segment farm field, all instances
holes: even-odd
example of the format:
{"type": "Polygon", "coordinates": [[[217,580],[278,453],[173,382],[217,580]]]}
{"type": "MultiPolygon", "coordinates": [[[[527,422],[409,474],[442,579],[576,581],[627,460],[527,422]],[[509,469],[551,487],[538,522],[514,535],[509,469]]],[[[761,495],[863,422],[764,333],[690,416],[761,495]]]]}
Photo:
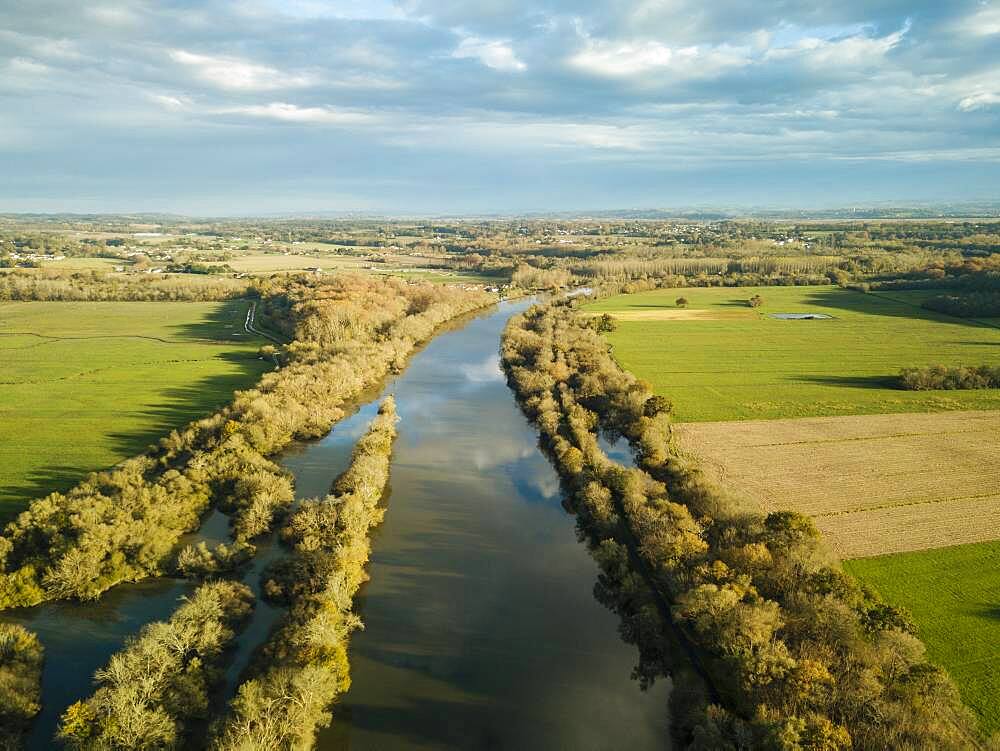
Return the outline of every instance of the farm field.
{"type": "Polygon", "coordinates": [[[965,703],[977,713],[986,734],[1000,732],[1000,587],[1000,541],[855,560],[844,562],[848,572],[872,586],[888,601],[908,609],[932,660],[947,670],[958,685],[965,703]]]}
{"type": "Polygon", "coordinates": [[[60,269],[89,271],[114,272],[115,267],[123,265],[123,260],[112,258],[86,257],[68,257],[60,260],[50,260],[42,261],[42,267],[48,269],[60,269]]]}
{"type": "Polygon", "coordinates": [[[696,423],[675,425],[681,448],[697,457],[705,471],[725,488],[767,511],[793,509],[811,516],[839,557],[852,558],[997,539],[1000,533],[1000,411],[983,411],[696,423]]]}
{"type": "Polygon", "coordinates": [[[44,302],[0,303],[0,520],[8,519],[36,497],[72,486],[86,472],[104,468],[138,452],[171,429],[199,417],[230,400],[233,390],[251,385],[269,367],[255,355],[261,342],[242,329],[248,303],[236,301],[227,303],[106,302],[96,303],[44,302]]]}
{"type": "Polygon", "coordinates": [[[891,381],[903,367],[936,364],[1000,364],[1000,323],[966,321],[923,310],[918,304],[920,293],[865,294],[830,286],[816,287],[714,288],[665,289],[611,297],[583,306],[588,314],[609,313],[618,319],[617,331],[607,335],[621,364],[674,402],[677,421],[713,421],[982,409],[1000,409],[1000,393],[996,390],[913,392],[896,389],[891,381]],[[832,316],[829,320],[778,320],[768,317],[776,313],[817,313],[832,316]],[[759,309],[750,309],[744,302],[756,293],[765,300],[759,309]],[[685,296],[690,306],[679,310],[673,301],[685,296]]]}
{"type": "Polygon", "coordinates": [[[342,270],[363,271],[374,265],[377,272],[398,268],[420,268],[427,259],[415,256],[395,255],[387,255],[376,249],[368,251],[357,249],[354,254],[337,254],[327,245],[327,251],[310,254],[250,253],[237,255],[225,263],[238,272],[251,273],[297,272],[312,268],[318,268],[327,272],[342,270]],[[386,259],[385,263],[374,263],[369,256],[374,254],[386,259]]]}

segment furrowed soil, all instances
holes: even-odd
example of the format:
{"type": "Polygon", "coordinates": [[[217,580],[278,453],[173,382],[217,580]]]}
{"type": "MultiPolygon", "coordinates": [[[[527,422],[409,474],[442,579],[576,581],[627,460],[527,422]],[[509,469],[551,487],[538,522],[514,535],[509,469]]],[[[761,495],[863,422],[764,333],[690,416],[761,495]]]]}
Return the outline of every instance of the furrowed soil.
{"type": "Polygon", "coordinates": [[[756,421],[737,421],[679,424],[673,428],[683,450],[697,457],[706,471],[726,489],[766,511],[792,509],[810,515],[839,557],[854,558],[1000,539],[1000,411],[971,411],[926,414],[879,415],[756,421]]]}

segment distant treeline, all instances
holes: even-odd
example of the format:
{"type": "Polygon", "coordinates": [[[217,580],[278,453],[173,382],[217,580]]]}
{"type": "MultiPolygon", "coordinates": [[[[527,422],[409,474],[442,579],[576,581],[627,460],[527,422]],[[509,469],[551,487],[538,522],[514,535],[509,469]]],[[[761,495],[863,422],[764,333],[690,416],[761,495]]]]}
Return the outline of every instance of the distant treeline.
{"type": "Polygon", "coordinates": [[[7,750],[21,748],[21,737],[28,729],[32,720],[41,708],[41,675],[43,663],[43,648],[37,636],[18,624],[0,623],[0,749],[7,750]]]}
{"type": "Polygon", "coordinates": [[[899,379],[900,388],[909,390],[950,390],[973,389],[1000,388],[1000,366],[955,366],[936,365],[927,367],[902,369],[899,379]]]}
{"type": "Polygon", "coordinates": [[[219,301],[254,295],[254,290],[246,280],[220,277],[209,280],[202,277],[194,280],[172,275],[150,274],[111,275],[99,272],[74,272],[41,270],[29,272],[15,270],[0,274],[0,300],[7,301],[219,301]]]}
{"type": "Polygon", "coordinates": [[[187,748],[192,722],[207,719],[211,693],[221,678],[224,653],[253,607],[253,594],[245,585],[229,581],[219,581],[202,585],[179,607],[168,621],[149,624],[119,652],[95,676],[99,689],[89,698],[72,704],[63,715],[57,736],[71,748],[83,751],[187,748]]]}
{"type": "Polygon", "coordinates": [[[232,512],[235,540],[246,544],[267,530],[293,499],[291,480],[270,458],[294,440],[320,437],[344,414],[344,404],[401,366],[417,344],[428,339],[440,324],[458,315],[488,305],[493,299],[484,293],[430,284],[414,284],[392,279],[344,275],[335,277],[274,279],[262,287],[261,317],[276,329],[293,333],[294,341],[285,348],[285,367],[265,375],[254,389],[237,392],[231,405],[162,439],[156,447],[109,470],[92,474],[67,493],[54,493],[31,504],[0,536],[0,608],[26,606],[53,599],[93,599],[120,582],[138,580],[163,572],[183,534],[197,528],[203,515],[213,506],[232,512]]]}
{"type": "Polygon", "coordinates": [[[349,468],[338,478],[327,498],[303,502],[281,529],[281,539],[292,551],[268,573],[264,589],[268,597],[289,607],[284,621],[258,653],[252,677],[240,686],[227,717],[215,724],[211,747],[219,751],[241,751],[312,748],[317,730],[330,724],[329,706],[351,686],[347,650],[350,634],[362,624],[353,611],[353,599],[359,587],[368,578],[365,569],[370,553],[369,530],[382,522],[384,511],[379,504],[387,484],[397,418],[393,398],[387,398],[366,434],[356,445],[349,468]]]}
{"type": "Polygon", "coordinates": [[[866,749],[911,748],[964,749],[973,744],[974,724],[947,675],[924,658],[924,650],[905,614],[864,591],[828,553],[810,519],[795,512],[756,513],[737,504],[704,479],[697,467],[681,456],[671,441],[669,402],[617,366],[602,338],[564,303],[534,308],[511,322],[503,338],[502,360],[509,379],[526,413],[535,423],[601,558],[603,575],[621,581],[630,577],[645,580],[665,606],[659,610],[648,600],[623,627],[640,648],[640,676],[648,679],[670,671],[669,657],[674,641],[688,645],[693,672],[677,677],[671,714],[679,743],[692,749],[866,749]],[[628,438],[640,466],[630,470],[609,460],[596,442],[598,429],[628,438]],[[707,689],[699,692],[694,674],[700,675],[707,689]]]}

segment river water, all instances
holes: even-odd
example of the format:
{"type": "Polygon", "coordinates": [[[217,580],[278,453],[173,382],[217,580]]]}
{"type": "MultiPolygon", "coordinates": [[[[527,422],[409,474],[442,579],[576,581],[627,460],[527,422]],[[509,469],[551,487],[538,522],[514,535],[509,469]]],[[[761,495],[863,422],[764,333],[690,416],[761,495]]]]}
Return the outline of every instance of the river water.
{"type": "MultiPolygon", "coordinates": [[[[401,420],[392,462],[385,521],[374,533],[369,583],[360,590],[357,606],[366,628],[353,636],[350,651],[353,685],[334,709],[334,725],[322,733],[316,747],[323,750],[462,749],[660,749],[669,747],[666,683],[643,692],[630,677],[637,650],[619,640],[617,618],[592,597],[598,569],[576,537],[574,519],[563,509],[557,476],[537,447],[537,434],[521,414],[501,374],[498,355],[499,338],[506,321],[529,302],[504,303],[441,334],[412,357],[406,370],[320,441],[294,447],[281,461],[295,475],[297,497],[321,497],[348,463],[351,449],[386,394],[394,394],[401,420]]],[[[48,652],[43,684],[45,707],[31,737],[30,748],[49,748],[57,717],[70,702],[91,692],[89,677],[143,623],[167,617],[190,586],[170,579],[116,588],[95,605],[51,604],[10,615],[39,633],[48,652]]],[[[227,672],[227,693],[281,612],[260,603],[227,672]]],[[[281,551],[271,540],[263,543],[247,580],[258,592],[258,570],[281,551]]]]}

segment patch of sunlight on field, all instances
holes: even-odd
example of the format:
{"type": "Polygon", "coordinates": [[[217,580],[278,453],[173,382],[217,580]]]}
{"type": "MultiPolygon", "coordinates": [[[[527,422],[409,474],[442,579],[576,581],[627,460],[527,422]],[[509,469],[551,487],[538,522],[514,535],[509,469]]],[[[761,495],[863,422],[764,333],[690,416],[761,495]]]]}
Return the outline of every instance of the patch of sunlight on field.
{"type": "Polygon", "coordinates": [[[809,287],[719,288],[664,289],[612,297],[583,306],[587,314],[608,312],[623,318],[608,338],[620,363],[674,402],[678,421],[711,421],[1000,408],[1000,390],[916,392],[896,389],[892,381],[903,367],[943,364],[1000,364],[1000,328],[987,322],[968,321],[926,311],[905,295],[864,294],[831,286],[809,287]],[[820,313],[832,316],[827,320],[779,320],[769,317],[774,313],[820,313]],[[756,293],[764,299],[762,307],[751,310],[745,302],[756,293]],[[685,297],[689,304],[684,310],[674,304],[677,297],[685,297]],[[685,320],[655,320],[666,313],[685,320]]]}
{"type": "Polygon", "coordinates": [[[244,332],[245,300],[225,303],[107,302],[88,303],[56,302],[0,303],[0,519],[8,519],[34,498],[72,486],[87,472],[104,468],[141,451],[171,429],[206,415],[230,400],[234,390],[251,386],[268,367],[256,354],[261,342],[244,332]]]}
{"type": "Polygon", "coordinates": [[[1000,732],[1000,541],[847,561],[844,565],[847,571],[875,588],[884,599],[909,610],[932,660],[947,669],[959,686],[963,699],[978,715],[986,734],[1000,732]]]}

